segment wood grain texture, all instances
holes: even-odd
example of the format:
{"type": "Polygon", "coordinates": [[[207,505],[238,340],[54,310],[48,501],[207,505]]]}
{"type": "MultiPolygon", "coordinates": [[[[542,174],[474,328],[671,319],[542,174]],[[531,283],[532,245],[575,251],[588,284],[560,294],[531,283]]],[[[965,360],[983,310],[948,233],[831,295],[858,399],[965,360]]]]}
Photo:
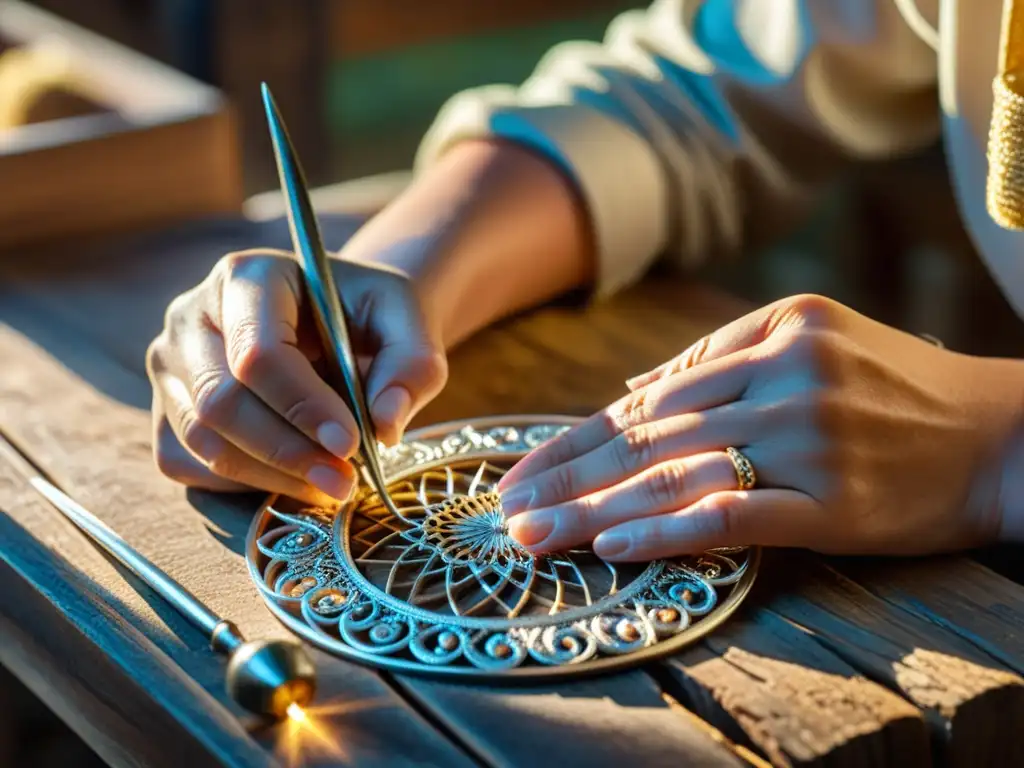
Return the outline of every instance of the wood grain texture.
{"type": "Polygon", "coordinates": [[[235,125],[227,110],[192,116],[177,122],[140,131],[109,116],[91,131],[70,129],[62,138],[43,150],[0,154],[0,175],[5,191],[0,223],[0,249],[9,253],[30,245],[96,237],[163,226],[200,217],[227,214],[241,210],[242,192],[235,153],[235,125]],[[62,211],[60,216],[48,215],[52,211],[62,211]]]}
{"type": "MultiPolygon", "coordinates": [[[[285,228],[212,222],[198,227],[199,236],[177,233],[162,250],[142,241],[122,252],[123,261],[102,253],[77,254],[77,267],[58,251],[8,268],[0,285],[0,357],[19,361],[0,370],[0,422],[62,486],[217,611],[232,617],[249,636],[269,637],[286,633],[263,606],[245,571],[240,548],[258,499],[190,493],[159,476],[149,454],[149,389],[142,372],[144,346],[159,327],[168,298],[194,284],[222,253],[257,243],[282,246],[287,240],[285,228]]],[[[322,655],[318,657],[321,690],[316,715],[357,765],[424,763],[455,766],[477,761],[514,765],[543,761],[552,750],[537,736],[543,717],[521,717],[508,699],[468,690],[449,706],[430,710],[427,720],[406,701],[427,702],[429,684],[421,680],[399,679],[397,692],[376,672],[322,655]],[[486,745],[468,741],[456,721],[485,711],[502,723],[502,738],[486,745]]],[[[583,694],[563,697],[556,715],[569,721],[622,722],[624,741],[639,762],[663,763],[671,750],[694,754],[706,765],[738,765],[728,748],[673,709],[619,677],[594,682],[583,694]],[[639,709],[623,711],[620,699],[641,701],[666,732],[653,739],[639,709]]],[[[189,672],[211,662],[200,637],[161,604],[151,602],[72,531],[64,550],[67,561],[126,604],[126,619],[189,672]]],[[[51,530],[63,530],[54,514],[19,505],[16,522],[24,530],[45,540],[51,530]]],[[[225,706],[214,665],[196,676],[207,694],[225,706]]],[[[281,728],[251,737],[269,750],[282,740],[281,728]]],[[[541,694],[513,699],[539,714],[545,701],[541,694]]],[[[455,390],[453,405],[462,407],[465,390],[455,390]]],[[[96,729],[89,707],[79,713],[96,729]]],[[[648,694],[657,689],[652,680],[645,678],[648,694]]],[[[607,389],[592,392],[594,401],[606,395],[607,389]]],[[[471,344],[462,358],[473,359],[471,344]]],[[[574,745],[565,742],[565,759],[574,745]]],[[[625,754],[608,749],[609,758],[625,754]]],[[[478,413],[487,413],[483,398],[478,413]]]]}
{"type": "Polygon", "coordinates": [[[668,663],[667,690],[737,743],[750,746],[775,764],[880,765],[890,764],[1015,765],[1021,760],[1020,746],[999,736],[1022,726],[1019,640],[1024,588],[963,557],[901,561],[843,560],[838,568],[811,554],[769,552],[759,582],[744,611],[697,647],[686,650],[668,663]]]}
{"type": "MultiPolygon", "coordinates": [[[[1024,745],[1014,739],[1003,739],[999,734],[1013,733],[1024,727],[1024,680],[1004,664],[950,630],[877,598],[863,586],[810,558],[789,558],[786,581],[792,588],[777,591],[766,603],[766,608],[812,632],[828,648],[866,676],[891,688],[924,711],[932,729],[933,747],[947,766],[993,765],[1017,765],[1024,761],[1024,745]]],[[[917,562],[902,565],[912,574],[917,562]]],[[[972,568],[952,560],[954,569],[972,568]]]]}
{"type": "Polygon", "coordinates": [[[1024,587],[971,560],[957,557],[942,557],[919,562],[908,568],[906,563],[874,560],[859,561],[849,560],[834,561],[831,565],[875,595],[921,618],[939,625],[980,649],[1009,669],[1024,676],[1024,587]]]}
{"type": "MultiPolygon", "coordinates": [[[[42,354],[35,358],[9,326],[0,326],[0,356],[20,361],[16,370],[6,366],[0,376],[3,405],[0,421],[24,445],[32,445],[35,458],[72,494],[214,609],[233,618],[249,637],[285,637],[286,631],[264,609],[249,580],[240,556],[230,548],[240,546],[259,498],[190,494],[159,477],[153,469],[148,446],[148,415],[100,396],[42,354]],[[38,403],[14,393],[38,391],[40,383],[49,396],[45,411],[54,421],[39,420],[38,403]],[[26,419],[13,419],[9,408],[24,412],[26,419]]],[[[11,501],[8,514],[15,523],[65,556],[83,584],[74,594],[64,594],[65,575],[61,570],[37,569],[31,586],[48,592],[66,622],[100,624],[103,651],[116,656],[125,639],[107,623],[101,596],[111,594],[122,604],[109,620],[128,621],[199,683],[205,693],[190,700],[186,709],[204,714],[224,707],[241,716],[224,694],[221,662],[209,652],[204,638],[148,591],[107,562],[73,527],[52,510],[11,501]]],[[[445,741],[373,672],[317,654],[320,691],[315,717],[343,745],[346,755],[364,765],[418,764],[425,752],[446,764],[469,765],[464,755],[445,741]]],[[[158,669],[147,675],[141,665],[125,664],[120,675],[103,678],[114,691],[136,683],[161,692],[168,683],[158,669]]],[[[253,743],[272,753],[286,748],[285,730],[245,720],[253,743]]],[[[62,658],[75,659],[83,653],[75,634],[63,633],[59,651],[62,658]]],[[[5,547],[4,557],[23,570],[29,550],[5,547]]],[[[125,712],[141,728],[153,714],[141,704],[125,712]]],[[[74,712],[88,723],[102,713],[103,707],[83,705],[74,712]]],[[[307,759],[309,765],[330,765],[337,758],[318,751],[307,759]]],[[[66,338],[102,363],[97,350],[70,333],[66,338]]],[[[212,725],[187,720],[182,725],[204,737],[212,725]]],[[[111,375],[127,376],[118,364],[107,362],[111,375]]],[[[75,727],[92,745],[93,728],[75,727]]],[[[75,682],[57,675],[48,684],[75,682]]],[[[36,626],[23,615],[23,628],[36,626]]]]}
{"type": "Polygon", "coordinates": [[[745,304],[708,288],[673,279],[653,277],[638,288],[581,311],[579,307],[554,307],[487,328],[453,355],[450,380],[444,393],[420,413],[415,424],[429,424],[460,418],[521,413],[559,413],[585,417],[627,393],[625,379],[658,365],[703,335],[746,311],[745,304]]]}
{"type": "Polygon", "coordinates": [[[721,728],[726,736],[763,754],[773,765],[888,766],[932,766],[927,727],[918,709],[896,694],[871,681],[803,631],[762,608],[748,608],[700,644],[666,663],[666,688],[707,721],[721,728]]]}
{"type": "Polygon", "coordinates": [[[411,696],[431,711],[488,763],[497,766],[546,765],[596,765],[607,766],[636,764],[670,768],[683,762],[695,766],[739,766],[747,763],[710,737],[707,731],[683,716],[665,700],[657,683],[640,670],[613,676],[554,685],[506,689],[401,679],[411,696]],[[531,734],[524,742],[523,733],[531,734]]]}
{"type": "MultiPolygon", "coordinates": [[[[705,641],[669,662],[650,669],[543,689],[509,690],[446,684],[375,672],[318,654],[325,704],[324,723],[356,764],[413,763],[524,765],[558,762],[665,764],[735,765],[744,746],[777,765],[851,765],[928,764],[932,756],[962,766],[975,756],[993,765],[1013,765],[1017,746],[997,734],[1019,725],[1021,681],[1009,664],[964,635],[968,630],[983,635],[1006,655],[1014,653],[1016,625],[999,614],[1020,605],[1018,592],[1003,582],[983,616],[956,632],[939,624],[950,604],[924,587],[937,578],[923,570],[915,596],[935,617],[900,604],[882,577],[872,591],[838,576],[816,557],[790,558],[769,565],[746,610],[705,641]],[[662,696],[659,686],[711,723],[706,726],[662,696]]],[[[258,499],[186,492],[158,475],[149,457],[148,388],[142,373],[143,353],[170,298],[199,281],[223,252],[255,245],[288,246],[282,225],[213,220],[173,234],[135,240],[116,250],[44,254],[0,270],[0,359],[19,361],[0,369],[0,425],[12,431],[57,480],[190,589],[256,637],[285,633],[257,598],[242,564],[240,547],[258,499]]],[[[450,387],[418,419],[419,424],[475,416],[525,412],[590,413],[624,392],[623,380],[660,362],[698,337],[747,310],[745,305],[696,286],[657,277],[607,302],[585,308],[553,307],[487,329],[452,355],[450,387]]],[[[195,680],[217,707],[231,708],[219,691],[219,669],[194,632],[105,561],[53,513],[19,501],[10,514],[21,530],[59,553],[84,580],[118,599],[117,614],[195,680]]],[[[974,573],[976,605],[993,582],[959,557],[942,566],[952,574],[974,573]]],[[[337,248],[359,221],[343,217],[324,221],[327,244],[337,248]]],[[[247,737],[270,752],[280,745],[282,733],[273,729],[247,737]]],[[[82,707],[82,733],[101,732],[107,722],[82,707]]],[[[44,572],[29,586],[56,594],[63,577],[50,585],[44,572]]],[[[131,711],[143,722],[153,706],[143,700],[131,711]]],[[[925,563],[900,563],[910,578],[925,563]]],[[[131,679],[112,673],[116,685],[134,685],[131,679]]],[[[58,616],[68,616],[71,609],[56,601],[58,616]]],[[[11,562],[25,555],[2,549],[11,562]]]]}
{"type": "MultiPolygon", "coordinates": [[[[0,421],[66,489],[214,609],[233,618],[250,637],[285,636],[285,630],[265,611],[248,578],[239,550],[259,498],[191,494],[160,477],[150,459],[148,414],[132,403],[146,402],[148,387],[137,367],[132,371],[106,355],[93,341],[21,298],[5,293],[0,300],[0,357],[20,363],[0,369],[0,421]],[[101,388],[94,388],[56,361],[57,357],[91,379],[101,388]],[[11,328],[17,325],[49,349],[47,353],[11,328]]],[[[188,705],[201,713],[217,706],[233,708],[222,690],[221,665],[206,647],[206,640],[141,586],[126,578],[53,510],[12,500],[4,506],[14,523],[66,559],[81,576],[82,588],[66,602],[58,598],[65,579],[60,571],[35,570],[35,588],[49,591],[65,622],[75,621],[72,609],[81,603],[96,623],[105,624],[100,595],[113,594],[122,604],[115,616],[131,624],[202,686],[206,696],[194,698],[188,705]]],[[[471,765],[463,753],[451,745],[384,683],[374,672],[316,654],[320,670],[317,721],[341,742],[347,758],[366,765],[421,765],[425,754],[445,765],[471,765]]],[[[259,729],[249,721],[251,743],[273,753],[287,746],[282,728],[259,729]]],[[[159,675],[146,676],[129,665],[107,683],[117,688],[135,681],[160,691],[166,683],[159,675]]],[[[84,703],[75,713],[85,721],[77,730],[89,741],[104,721],[95,721],[102,708],[84,703]]],[[[80,652],[76,635],[64,633],[60,653],[74,659],[80,652]]],[[[124,638],[107,628],[104,652],[116,653],[124,638]]],[[[4,557],[24,569],[25,549],[4,547],[4,557]]],[[[152,712],[141,704],[124,713],[145,724],[152,712]]],[[[332,765],[338,758],[319,750],[306,763],[332,765]]],[[[182,726],[205,732],[202,723],[182,726]]]]}
{"type": "MultiPolygon", "coordinates": [[[[216,682],[214,659],[207,653],[187,673],[125,618],[130,609],[16,524],[27,513],[53,516],[7,466],[0,467],[0,509],[18,511],[0,515],[0,532],[5,548],[0,555],[0,638],[0,663],[12,671],[111,765],[145,764],[154,766],[203,765],[216,761],[239,766],[269,766],[273,762],[266,752],[250,742],[232,706],[222,706],[201,687],[200,681],[216,682]]],[[[59,520],[53,520],[54,528],[71,527],[59,520]]],[[[61,534],[76,536],[68,529],[61,534]]]]}

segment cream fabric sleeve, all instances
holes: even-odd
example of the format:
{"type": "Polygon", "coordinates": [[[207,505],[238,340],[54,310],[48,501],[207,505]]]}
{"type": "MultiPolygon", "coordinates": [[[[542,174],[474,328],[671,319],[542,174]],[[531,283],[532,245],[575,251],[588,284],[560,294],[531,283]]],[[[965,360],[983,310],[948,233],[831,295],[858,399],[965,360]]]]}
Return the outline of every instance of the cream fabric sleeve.
{"type": "Polygon", "coordinates": [[[930,144],[939,133],[935,52],[914,35],[890,0],[660,0],[646,10],[627,11],[612,22],[602,43],[569,42],[550,51],[523,85],[483,87],[458,94],[446,104],[420,146],[416,169],[423,169],[459,140],[495,136],[529,145],[557,162],[576,183],[589,210],[599,254],[597,293],[609,294],[639,278],[659,254],[685,266],[735,251],[778,231],[804,211],[822,181],[833,175],[845,160],[888,158],[930,144]]]}

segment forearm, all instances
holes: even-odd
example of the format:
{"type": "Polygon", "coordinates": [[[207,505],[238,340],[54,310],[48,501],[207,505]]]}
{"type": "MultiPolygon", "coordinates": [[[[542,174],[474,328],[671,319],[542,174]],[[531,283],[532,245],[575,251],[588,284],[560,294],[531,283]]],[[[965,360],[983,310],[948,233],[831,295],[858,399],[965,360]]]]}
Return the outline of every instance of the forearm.
{"type": "Polygon", "coordinates": [[[840,2],[816,3],[814,13],[777,12],[771,2],[722,2],[683,3],[659,0],[646,11],[632,9],[615,18],[602,42],[567,42],[552,49],[520,87],[487,86],[457,94],[443,107],[420,147],[418,162],[428,166],[454,142],[471,137],[502,137],[535,147],[558,160],[582,192],[596,235],[596,295],[609,295],[637,281],[658,258],[688,270],[714,258],[744,253],[790,230],[814,207],[820,185],[832,179],[853,158],[889,158],[930,145],[939,133],[939,115],[934,101],[935,55],[897,16],[892,0],[859,2],[855,24],[840,2]]]}
{"type": "Polygon", "coordinates": [[[570,182],[545,160],[516,145],[492,141],[468,141],[457,145],[420,177],[403,194],[359,231],[342,253],[346,258],[387,264],[411,275],[428,315],[449,348],[497,319],[592,282],[595,269],[589,222],[570,182]]]}

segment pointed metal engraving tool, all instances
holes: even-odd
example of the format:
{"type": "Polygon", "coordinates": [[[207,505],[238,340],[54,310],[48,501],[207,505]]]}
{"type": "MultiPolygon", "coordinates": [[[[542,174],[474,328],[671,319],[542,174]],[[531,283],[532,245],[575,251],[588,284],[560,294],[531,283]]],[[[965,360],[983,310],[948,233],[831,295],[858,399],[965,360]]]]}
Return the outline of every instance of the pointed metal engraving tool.
{"type": "Polygon", "coordinates": [[[309,194],[304,174],[285,125],[268,86],[263,83],[262,94],[276,159],[294,249],[301,266],[312,311],[328,363],[325,379],[344,399],[355,419],[359,430],[362,463],[369,480],[390,513],[399,515],[390,496],[381,464],[376,434],[351,342],[348,324],[309,194]]]}

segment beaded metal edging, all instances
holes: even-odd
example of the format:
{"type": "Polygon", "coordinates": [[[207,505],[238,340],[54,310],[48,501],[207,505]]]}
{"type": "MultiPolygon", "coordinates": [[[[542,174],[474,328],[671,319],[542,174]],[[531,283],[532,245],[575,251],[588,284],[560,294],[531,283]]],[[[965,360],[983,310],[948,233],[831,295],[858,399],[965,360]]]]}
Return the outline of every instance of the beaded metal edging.
{"type": "Polygon", "coordinates": [[[290,630],[329,652],[362,663],[408,673],[511,680],[605,672],[644,663],[687,646],[718,627],[744,599],[756,576],[761,554],[757,548],[733,548],[635,566],[612,565],[585,549],[536,558],[507,535],[501,511],[488,494],[502,473],[525,453],[568,428],[576,419],[548,416],[508,416],[436,425],[414,431],[398,446],[382,451],[381,459],[402,517],[389,516],[374,494],[367,492],[335,513],[271,497],[255,517],[245,545],[249,572],[268,606],[290,630]],[[470,498],[456,504],[449,499],[468,494],[470,498]]]}

